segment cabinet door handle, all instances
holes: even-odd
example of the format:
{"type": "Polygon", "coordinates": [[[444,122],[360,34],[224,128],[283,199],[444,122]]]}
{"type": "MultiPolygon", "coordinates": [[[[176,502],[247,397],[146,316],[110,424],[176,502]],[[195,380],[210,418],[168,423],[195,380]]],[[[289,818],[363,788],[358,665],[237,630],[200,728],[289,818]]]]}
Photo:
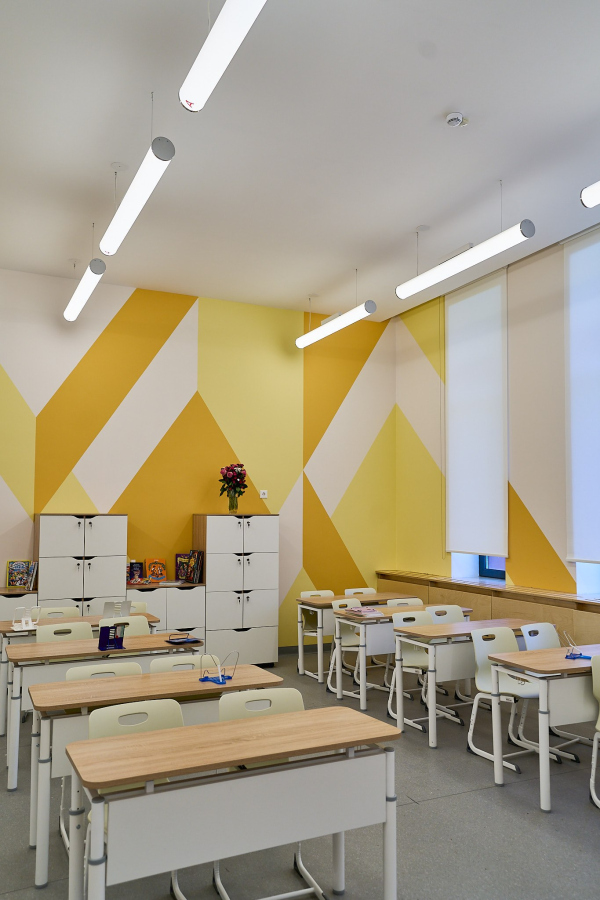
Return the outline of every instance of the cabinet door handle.
{"type": "Polygon", "coordinates": [[[250,599],[250,596],[247,594],[245,598],[247,603],[250,599]]]}
{"type": "Polygon", "coordinates": [[[238,603],[241,603],[241,598],[242,597],[238,596],[238,603]]]}
{"type": "Polygon", "coordinates": [[[78,560],[77,562],[77,569],[79,570],[81,566],[81,564],[78,560]]]}
{"type": "Polygon", "coordinates": [[[242,524],[242,520],[239,520],[239,518],[237,523],[239,528],[241,528],[243,523],[242,524]]]}
{"type": "Polygon", "coordinates": [[[239,566],[240,565],[242,564],[242,560],[239,556],[237,561],[239,566]]]}
{"type": "Polygon", "coordinates": [[[91,528],[93,524],[92,520],[87,520],[87,523],[89,526],[91,528]]]}
{"type": "Polygon", "coordinates": [[[81,520],[78,520],[78,528],[81,528],[81,520]]]}
{"type": "Polygon", "coordinates": [[[91,561],[88,561],[88,570],[91,570],[91,561]]]}
{"type": "Polygon", "coordinates": [[[250,557],[246,557],[246,561],[248,566],[250,565],[250,557]]]}

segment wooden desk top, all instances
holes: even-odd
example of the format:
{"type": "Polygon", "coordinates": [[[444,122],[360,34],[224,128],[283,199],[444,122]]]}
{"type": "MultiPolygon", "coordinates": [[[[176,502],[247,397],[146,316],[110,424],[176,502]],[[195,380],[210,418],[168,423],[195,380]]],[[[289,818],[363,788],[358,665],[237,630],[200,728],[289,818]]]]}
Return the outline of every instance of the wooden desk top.
{"type": "MultiPolygon", "coordinates": [[[[489,659],[493,662],[497,662],[520,671],[530,671],[541,675],[558,674],[584,674],[591,671],[591,661],[583,659],[565,659],[569,648],[561,647],[557,648],[529,651],[525,651],[495,654],[490,654],[489,659]]],[[[600,655],[600,644],[591,644],[578,647],[584,655],[591,656],[600,655]]]]}
{"type": "MultiPolygon", "coordinates": [[[[197,697],[205,698],[211,695],[219,696],[225,692],[277,686],[284,680],[279,676],[253,665],[238,665],[234,675],[234,667],[225,667],[225,673],[234,677],[224,685],[220,686],[210,682],[200,682],[199,679],[203,673],[196,669],[170,672],[87,679],[79,681],[64,681],[33,685],[29,689],[34,708],[41,713],[77,709],[153,699],[171,698],[178,699],[197,697]]],[[[217,669],[210,669],[210,675],[217,675],[217,669]]]]}
{"type": "Polygon", "coordinates": [[[24,596],[33,594],[37,594],[37,589],[32,589],[30,590],[23,587],[15,586],[9,586],[0,588],[0,596],[7,596],[5,597],[14,596],[24,596]]]}
{"type": "Polygon", "coordinates": [[[31,663],[42,663],[68,659],[91,659],[114,657],[129,653],[138,653],[156,650],[168,650],[172,651],[182,649],[188,652],[199,649],[203,642],[192,645],[175,646],[167,643],[167,633],[125,637],[123,650],[98,650],[98,638],[66,641],[21,643],[11,644],[7,647],[7,658],[16,665],[31,663]]]}
{"type": "Polygon", "coordinates": [[[66,745],[66,753],[86,787],[99,790],[124,785],[224,768],[309,754],[315,754],[395,740],[401,735],[396,728],[350,708],[329,707],[277,715],[184,727],[179,729],[175,739],[172,729],[77,742],[66,745]]]}
{"type": "Polygon", "coordinates": [[[517,618],[504,618],[500,619],[473,621],[466,621],[457,623],[434,625],[401,626],[393,628],[395,632],[414,637],[427,639],[466,636],[470,635],[472,631],[477,629],[507,627],[518,632],[523,625],[535,624],[536,620],[517,618]]]}
{"type": "Polygon", "coordinates": [[[361,595],[337,595],[330,597],[321,597],[297,598],[296,602],[305,606],[316,609],[331,609],[333,600],[342,600],[350,602],[356,605],[372,605],[385,604],[390,599],[410,599],[415,598],[415,594],[406,594],[399,592],[380,592],[380,593],[361,595]]]}
{"type": "MultiPolygon", "coordinates": [[[[359,613],[352,613],[347,610],[341,610],[333,612],[335,616],[357,624],[363,624],[386,623],[391,621],[393,614],[401,612],[413,612],[427,610],[427,606],[420,605],[418,606],[409,606],[387,607],[385,614],[380,616],[364,616],[359,613]]],[[[470,614],[473,609],[461,607],[464,614],[470,614]]]]}
{"type": "MultiPolygon", "coordinates": [[[[84,616],[78,615],[71,617],[50,617],[42,619],[35,625],[54,624],[67,624],[81,622],[87,622],[91,624],[92,628],[97,628],[101,619],[108,617],[103,616],[84,616]]],[[[25,631],[21,630],[14,630],[12,621],[2,621],[0,624],[0,635],[6,635],[13,636],[21,634],[27,634],[34,633],[36,629],[35,626],[31,629],[25,631]]],[[[155,624],[160,622],[160,618],[145,612],[135,612],[127,615],[141,615],[147,618],[149,624],[155,624]]]]}

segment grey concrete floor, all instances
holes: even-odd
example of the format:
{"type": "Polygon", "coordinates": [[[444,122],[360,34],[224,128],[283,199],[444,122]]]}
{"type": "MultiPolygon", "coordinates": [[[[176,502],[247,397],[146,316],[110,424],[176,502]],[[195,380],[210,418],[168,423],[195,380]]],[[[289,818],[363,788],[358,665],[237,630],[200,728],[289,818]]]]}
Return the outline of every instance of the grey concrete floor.
{"type": "MultiPolygon", "coordinates": [[[[579,744],[580,765],[570,762],[551,766],[553,812],[549,814],[540,812],[536,756],[521,757],[522,775],[507,772],[504,788],[494,787],[492,764],[466,752],[466,728],[441,720],[438,729],[439,748],[430,751],[426,736],[409,728],[397,743],[396,764],[398,843],[399,898],[410,900],[563,900],[567,897],[595,900],[600,896],[600,811],[589,802],[590,749],[579,744]]],[[[34,851],[28,849],[29,781],[29,721],[23,728],[19,790],[10,794],[0,787],[0,900],[67,900],[67,858],[56,827],[52,827],[50,885],[39,892],[34,887],[34,851]]],[[[303,887],[292,869],[293,847],[283,847],[222,862],[222,876],[233,900],[249,900],[303,887]]],[[[376,900],[382,896],[381,857],[381,828],[376,826],[346,833],[346,900],[376,900]]],[[[307,709],[339,702],[313,679],[298,676],[295,656],[282,655],[276,672],[302,692],[307,709]]],[[[107,889],[108,900],[158,900],[169,897],[169,876],[162,875],[107,889]]],[[[317,881],[330,893],[331,840],[308,840],[303,846],[304,860],[317,881]]],[[[204,865],[180,872],[180,886],[190,900],[213,900],[217,896],[212,887],[210,866],[204,865]]],[[[478,718],[477,744],[491,747],[491,716],[484,710],[478,718]]],[[[386,720],[386,694],[369,691],[369,714],[386,720]]],[[[53,822],[57,827],[59,782],[53,782],[53,822]]],[[[406,715],[422,715],[421,705],[407,703],[406,715]]],[[[203,826],[227,829],[227,821],[199,825],[199,840],[203,826]]],[[[536,715],[529,722],[528,734],[535,736],[536,715]]],[[[358,709],[358,702],[345,697],[344,702],[358,709]]],[[[5,738],[1,738],[0,753],[5,753],[5,738]]],[[[589,724],[580,731],[592,734],[589,724]]]]}

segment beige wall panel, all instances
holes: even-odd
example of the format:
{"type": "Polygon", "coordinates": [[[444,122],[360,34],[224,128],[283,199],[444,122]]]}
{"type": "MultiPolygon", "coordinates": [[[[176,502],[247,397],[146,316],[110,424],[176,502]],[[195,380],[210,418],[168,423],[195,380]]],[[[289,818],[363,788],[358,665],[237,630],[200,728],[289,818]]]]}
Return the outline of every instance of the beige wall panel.
{"type": "Polygon", "coordinates": [[[396,590],[403,593],[412,594],[416,597],[422,599],[424,603],[428,602],[429,585],[425,584],[414,584],[407,582],[379,578],[377,581],[377,591],[382,592],[388,592],[396,590]]]}
{"type": "MultiPolygon", "coordinates": [[[[493,618],[513,617],[530,619],[541,622],[547,621],[557,626],[560,631],[565,630],[570,633],[573,626],[573,615],[579,615],[569,608],[506,598],[493,598],[492,604],[493,618]]],[[[600,625],[600,614],[598,617],[600,625]]]]}
{"type": "Polygon", "coordinates": [[[573,616],[573,622],[572,631],[569,632],[575,641],[580,644],[596,643],[600,643],[600,614],[578,611],[574,610],[572,614],[573,616]]]}
{"type": "Polygon", "coordinates": [[[480,594],[476,592],[462,591],[453,589],[434,586],[430,586],[429,593],[429,603],[436,605],[458,605],[467,608],[472,608],[473,612],[470,616],[472,620],[481,619],[487,619],[491,618],[491,608],[492,600],[491,595],[480,594]]]}

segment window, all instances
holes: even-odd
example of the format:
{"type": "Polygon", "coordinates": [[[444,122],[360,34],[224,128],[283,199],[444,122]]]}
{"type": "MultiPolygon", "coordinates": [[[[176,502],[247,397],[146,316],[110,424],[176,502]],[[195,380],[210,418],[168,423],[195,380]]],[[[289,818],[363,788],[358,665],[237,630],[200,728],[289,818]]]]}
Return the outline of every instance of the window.
{"type": "Polygon", "coordinates": [[[479,575],[482,577],[495,578],[505,580],[506,576],[506,561],[504,557],[479,555],[479,575]]]}

